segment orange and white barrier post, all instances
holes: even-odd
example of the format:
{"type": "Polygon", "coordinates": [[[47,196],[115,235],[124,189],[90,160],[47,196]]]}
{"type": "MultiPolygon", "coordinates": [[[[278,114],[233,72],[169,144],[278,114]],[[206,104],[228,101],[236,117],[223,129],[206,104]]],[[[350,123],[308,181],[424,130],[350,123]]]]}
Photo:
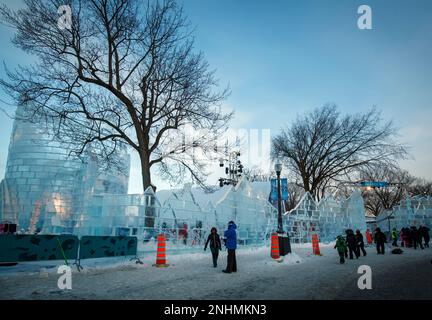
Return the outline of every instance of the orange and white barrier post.
{"type": "Polygon", "coordinates": [[[279,245],[279,241],[278,234],[274,232],[274,233],[271,234],[271,255],[272,259],[280,259],[279,245]]]}
{"type": "Polygon", "coordinates": [[[316,255],[321,255],[319,247],[319,241],[318,236],[317,234],[313,234],[312,236],[312,240],[313,254],[316,255]]]}
{"type": "Polygon", "coordinates": [[[164,234],[160,234],[157,238],[158,244],[156,258],[156,263],[152,266],[159,267],[166,267],[170,266],[166,263],[166,238],[164,234]]]}

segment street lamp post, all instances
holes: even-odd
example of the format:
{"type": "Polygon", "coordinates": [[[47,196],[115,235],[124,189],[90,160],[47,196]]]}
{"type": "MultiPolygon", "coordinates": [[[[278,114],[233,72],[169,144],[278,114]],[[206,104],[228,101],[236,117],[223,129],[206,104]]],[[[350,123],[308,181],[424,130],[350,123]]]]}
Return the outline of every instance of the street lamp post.
{"type": "Polygon", "coordinates": [[[282,202],[281,185],[281,181],[280,177],[282,169],[282,164],[278,161],[275,165],[275,169],[277,176],[278,199],[278,226],[277,233],[280,234],[285,233],[283,232],[282,213],[282,202]]]}
{"type": "Polygon", "coordinates": [[[277,177],[278,201],[278,226],[277,230],[279,246],[279,252],[281,256],[285,256],[286,254],[291,253],[291,249],[289,237],[288,235],[284,233],[283,227],[282,214],[282,197],[281,182],[281,178],[282,164],[278,161],[277,161],[274,168],[276,172],[277,177]]]}

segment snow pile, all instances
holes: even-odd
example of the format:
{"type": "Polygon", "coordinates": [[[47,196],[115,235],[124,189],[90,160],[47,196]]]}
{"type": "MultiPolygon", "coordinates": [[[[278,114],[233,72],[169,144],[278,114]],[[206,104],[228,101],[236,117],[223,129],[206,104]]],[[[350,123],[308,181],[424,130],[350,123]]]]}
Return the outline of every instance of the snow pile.
{"type": "Polygon", "coordinates": [[[300,256],[295,253],[289,253],[289,254],[283,257],[283,259],[282,264],[289,265],[289,264],[293,264],[302,263],[302,258],[301,260],[300,256]]]}

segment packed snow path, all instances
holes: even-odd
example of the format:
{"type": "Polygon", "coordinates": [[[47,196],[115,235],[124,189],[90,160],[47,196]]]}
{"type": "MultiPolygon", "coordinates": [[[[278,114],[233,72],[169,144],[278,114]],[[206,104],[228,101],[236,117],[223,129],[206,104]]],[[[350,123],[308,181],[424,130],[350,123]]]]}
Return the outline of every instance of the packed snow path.
{"type": "Polygon", "coordinates": [[[146,254],[143,265],[136,264],[125,259],[117,260],[113,265],[113,259],[108,266],[104,260],[83,263],[84,270],[79,273],[73,268],[72,283],[72,290],[62,291],[57,288],[58,277],[55,266],[52,262],[39,272],[42,264],[33,264],[31,268],[15,267],[0,267],[0,299],[7,299],[432,299],[432,249],[419,250],[405,249],[403,255],[391,255],[388,249],[385,256],[377,255],[373,247],[366,248],[368,255],[357,260],[348,260],[344,265],[340,265],[337,253],[331,245],[321,246],[322,256],[311,256],[311,245],[293,245],[294,254],[285,259],[282,263],[273,262],[269,255],[269,248],[245,249],[238,250],[237,257],[238,273],[226,274],[221,272],[226,262],[226,251],[221,252],[218,267],[213,269],[210,252],[168,255],[169,268],[156,268],[151,266],[154,262],[154,255],[146,254]],[[360,290],[356,285],[360,276],[357,272],[359,265],[369,265],[372,269],[372,290],[360,290]]]}

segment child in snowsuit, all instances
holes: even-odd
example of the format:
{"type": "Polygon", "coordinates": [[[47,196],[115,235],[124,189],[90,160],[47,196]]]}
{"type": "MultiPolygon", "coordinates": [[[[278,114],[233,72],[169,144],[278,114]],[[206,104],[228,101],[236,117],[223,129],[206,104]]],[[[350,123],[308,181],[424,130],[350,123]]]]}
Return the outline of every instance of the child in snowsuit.
{"type": "Polygon", "coordinates": [[[337,249],[340,259],[340,263],[343,264],[345,263],[345,255],[347,248],[347,246],[344,238],[340,235],[337,237],[336,243],[334,248],[337,249]]]}
{"type": "Polygon", "coordinates": [[[212,255],[214,268],[218,267],[217,266],[217,262],[219,253],[219,250],[221,250],[221,244],[220,237],[217,232],[217,228],[213,227],[210,234],[209,235],[205,244],[204,250],[206,250],[209,243],[210,243],[210,248],[212,255]]]}
{"type": "Polygon", "coordinates": [[[392,233],[391,231],[392,246],[398,247],[397,241],[398,237],[398,235],[396,229],[397,228],[393,228],[392,233]]]}

